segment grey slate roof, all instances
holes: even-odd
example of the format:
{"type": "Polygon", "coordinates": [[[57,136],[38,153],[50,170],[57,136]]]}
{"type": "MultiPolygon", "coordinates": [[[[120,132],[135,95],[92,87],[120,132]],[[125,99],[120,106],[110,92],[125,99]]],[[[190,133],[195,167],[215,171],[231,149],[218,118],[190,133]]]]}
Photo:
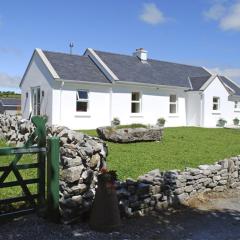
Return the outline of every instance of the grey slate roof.
{"type": "Polygon", "coordinates": [[[191,77],[189,78],[191,82],[192,86],[192,90],[195,91],[201,90],[200,89],[203,85],[211,76],[206,76],[204,77],[191,77]]]}
{"type": "Polygon", "coordinates": [[[147,63],[142,63],[137,57],[125,55],[111,53],[94,50],[98,55],[116,75],[120,81],[140,83],[145,83],[161,85],[176,86],[190,88],[189,77],[211,76],[204,68],[200,67],[161,61],[150,59],[147,60],[147,63]]]}
{"type": "Polygon", "coordinates": [[[231,81],[227,78],[223,76],[219,76],[223,82],[224,82],[226,86],[230,88],[229,90],[232,92],[233,89],[235,91],[231,94],[233,95],[237,95],[240,96],[240,90],[239,86],[235,84],[235,83],[231,81]]]}
{"type": "MultiPolygon", "coordinates": [[[[146,83],[160,85],[175,86],[187,88],[197,92],[202,86],[211,76],[211,74],[203,68],[195,66],[148,59],[146,63],[141,62],[137,57],[94,50],[97,54],[121,81],[125,82],[146,83]]],[[[84,82],[110,83],[110,82],[92,60],[87,56],[73,55],[62,53],[46,51],[43,51],[55,70],[62,79],[69,80],[83,81],[84,82]]],[[[240,96],[240,88],[224,76],[220,76],[221,79],[229,88],[234,90],[233,95],[237,95],[240,96]]]]}
{"type": "Polygon", "coordinates": [[[86,82],[88,82],[109,83],[108,79],[104,76],[104,75],[92,61],[89,57],[85,56],[76,55],[72,55],[63,53],[52,52],[48,51],[43,51],[45,55],[48,59],[53,67],[60,77],[60,78],[68,80],[76,80],[86,82]]]}
{"type": "MultiPolygon", "coordinates": [[[[240,87],[238,85],[231,81],[227,78],[223,76],[218,76],[222,82],[223,82],[230,92],[232,96],[233,95],[240,96],[240,87]]],[[[198,91],[209,78],[210,77],[191,77],[190,79],[192,86],[192,90],[194,91],[198,91]]]]}
{"type": "Polygon", "coordinates": [[[0,99],[0,102],[1,100],[3,106],[20,106],[21,104],[21,99],[7,98],[4,98],[0,99]]]}

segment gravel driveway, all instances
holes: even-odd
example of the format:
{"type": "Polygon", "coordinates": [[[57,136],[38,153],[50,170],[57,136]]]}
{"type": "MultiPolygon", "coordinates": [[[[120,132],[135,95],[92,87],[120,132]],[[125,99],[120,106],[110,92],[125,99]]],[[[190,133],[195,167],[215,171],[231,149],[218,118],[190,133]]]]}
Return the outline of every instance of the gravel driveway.
{"type": "Polygon", "coordinates": [[[108,239],[120,239],[124,240],[131,239],[135,240],[139,239],[154,240],[170,240],[174,239],[183,240],[221,240],[240,239],[240,196],[235,194],[222,194],[222,196],[212,196],[207,199],[199,199],[191,204],[198,206],[193,208],[187,207],[181,207],[180,209],[161,212],[154,216],[135,218],[124,220],[121,228],[118,232],[108,233],[108,234],[91,231],[86,223],[78,223],[71,226],[67,225],[54,224],[32,215],[11,221],[0,226],[0,240],[24,240],[56,240],[79,239],[83,240],[91,239],[95,240],[99,239],[103,240],[108,239]]]}

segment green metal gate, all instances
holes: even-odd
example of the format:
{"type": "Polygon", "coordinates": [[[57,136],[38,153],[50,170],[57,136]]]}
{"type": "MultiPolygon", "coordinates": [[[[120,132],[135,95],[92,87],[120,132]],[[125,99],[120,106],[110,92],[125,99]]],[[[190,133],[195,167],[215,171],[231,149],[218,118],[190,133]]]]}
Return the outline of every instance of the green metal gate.
{"type": "Polygon", "coordinates": [[[0,156],[15,155],[12,161],[11,161],[6,165],[0,167],[0,210],[7,206],[21,202],[26,202],[23,206],[15,208],[12,210],[7,210],[0,212],[0,220],[12,217],[16,217],[20,215],[30,213],[40,209],[46,211],[48,215],[56,220],[58,216],[59,180],[59,139],[55,137],[46,139],[46,118],[35,116],[32,117],[32,121],[35,126],[35,130],[23,147],[18,147],[14,148],[10,147],[4,148],[0,148],[0,156]],[[10,188],[16,186],[20,186],[22,190],[22,196],[17,196],[9,198],[2,198],[3,189],[10,188]],[[24,179],[20,171],[29,169],[37,169],[37,178],[24,179]],[[37,162],[24,164],[20,163],[20,161],[25,154],[37,154],[37,162]],[[37,192],[32,194],[28,186],[30,184],[37,184],[37,192]],[[17,181],[8,181],[7,179],[10,174],[14,175],[17,181]]]}

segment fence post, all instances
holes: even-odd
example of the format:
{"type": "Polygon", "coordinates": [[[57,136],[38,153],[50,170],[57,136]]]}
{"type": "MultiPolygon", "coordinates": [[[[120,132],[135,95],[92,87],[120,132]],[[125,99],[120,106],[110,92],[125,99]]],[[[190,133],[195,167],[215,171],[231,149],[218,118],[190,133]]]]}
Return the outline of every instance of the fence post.
{"type": "Polygon", "coordinates": [[[52,137],[47,139],[47,147],[48,151],[47,156],[47,200],[48,210],[47,214],[51,220],[58,222],[59,220],[59,160],[60,156],[59,145],[59,138],[57,137],[52,137]]]}

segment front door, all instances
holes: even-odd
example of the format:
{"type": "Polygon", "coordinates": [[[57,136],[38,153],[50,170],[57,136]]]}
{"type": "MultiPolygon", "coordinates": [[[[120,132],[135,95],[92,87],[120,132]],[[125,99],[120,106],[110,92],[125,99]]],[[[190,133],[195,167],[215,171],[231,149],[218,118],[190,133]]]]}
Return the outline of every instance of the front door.
{"type": "Polygon", "coordinates": [[[33,87],[31,91],[32,105],[32,112],[33,116],[36,115],[40,115],[41,103],[41,94],[40,87],[34,87],[34,89],[33,87]]]}

